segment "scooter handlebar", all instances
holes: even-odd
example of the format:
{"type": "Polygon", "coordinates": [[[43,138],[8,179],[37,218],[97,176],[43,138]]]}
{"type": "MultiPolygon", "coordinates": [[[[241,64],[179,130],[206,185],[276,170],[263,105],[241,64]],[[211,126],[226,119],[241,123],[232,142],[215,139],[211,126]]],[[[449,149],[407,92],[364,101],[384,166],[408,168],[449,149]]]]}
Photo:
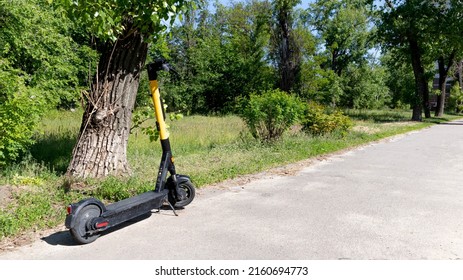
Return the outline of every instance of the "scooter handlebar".
{"type": "Polygon", "coordinates": [[[180,77],[179,73],[175,70],[175,68],[170,65],[164,58],[159,58],[161,59],[157,59],[152,63],[148,64],[147,69],[148,67],[148,71],[149,79],[152,80],[156,80],[157,78],[157,72],[164,70],[162,71],[172,72],[175,76],[180,77]]]}

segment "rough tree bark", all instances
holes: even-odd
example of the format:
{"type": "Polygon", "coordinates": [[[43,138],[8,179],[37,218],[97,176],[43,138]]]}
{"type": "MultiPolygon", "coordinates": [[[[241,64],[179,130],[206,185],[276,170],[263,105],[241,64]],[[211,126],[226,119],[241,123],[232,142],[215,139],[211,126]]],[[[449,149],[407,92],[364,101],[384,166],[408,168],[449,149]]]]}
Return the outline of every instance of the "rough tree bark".
{"type": "Polygon", "coordinates": [[[411,55],[412,66],[414,74],[415,82],[415,101],[413,105],[413,109],[412,118],[413,121],[422,121],[422,112],[424,108],[425,118],[430,118],[429,97],[429,92],[428,85],[424,70],[422,63],[421,53],[418,42],[413,34],[409,30],[408,39],[409,47],[411,55]]]}
{"type": "Polygon", "coordinates": [[[108,43],[103,46],[102,55],[99,62],[97,74],[94,78],[90,92],[86,97],[87,101],[78,139],[73,151],[67,174],[76,177],[101,177],[109,175],[127,175],[130,171],[126,156],[128,139],[130,132],[131,118],[139,83],[139,74],[143,69],[147,54],[148,46],[144,41],[140,33],[133,29],[127,28],[125,34],[114,43],[108,43]]]}
{"type": "Polygon", "coordinates": [[[296,77],[297,66],[294,61],[294,56],[295,50],[292,49],[291,36],[291,8],[287,2],[277,11],[278,29],[278,33],[277,37],[279,41],[279,61],[280,83],[280,89],[284,91],[289,92],[293,88],[295,83],[296,77]]]}
{"type": "Polygon", "coordinates": [[[435,114],[436,117],[442,117],[444,113],[445,104],[446,92],[446,84],[449,70],[453,65],[456,52],[454,51],[453,51],[450,56],[448,60],[446,66],[445,60],[443,56],[438,57],[439,79],[439,85],[440,95],[438,96],[436,109],[435,114]]]}

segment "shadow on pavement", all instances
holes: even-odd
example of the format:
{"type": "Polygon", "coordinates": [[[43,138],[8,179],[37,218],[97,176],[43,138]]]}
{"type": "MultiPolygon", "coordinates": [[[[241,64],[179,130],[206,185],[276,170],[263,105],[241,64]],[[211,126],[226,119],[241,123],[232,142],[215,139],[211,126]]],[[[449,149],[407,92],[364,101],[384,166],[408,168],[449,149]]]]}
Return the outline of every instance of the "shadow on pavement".
{"type": "MultiPolygon", "coordinates": [[[[44,241],[50,245],[57,246],[57,245],[66,246],[80,246],[80,244],[76,243],[68,230],[65,231],[56,232],[48,236],[42,238],[40,239],[44,241]]],[[[146,219],[150,217],[154,213],[158,213],[155,211],[153,212],[149,212],[134,219],[121,224],[111,228],[101,233],[100,237],[131,225],[146,219]]]]}
{"type": "Polygon", "coordinates": [[[455,121],[442,123],[439,123],[439,125],[452,125],[450,126],[457,125],[463,125],[463,120],[459,120],[455,121]]]}

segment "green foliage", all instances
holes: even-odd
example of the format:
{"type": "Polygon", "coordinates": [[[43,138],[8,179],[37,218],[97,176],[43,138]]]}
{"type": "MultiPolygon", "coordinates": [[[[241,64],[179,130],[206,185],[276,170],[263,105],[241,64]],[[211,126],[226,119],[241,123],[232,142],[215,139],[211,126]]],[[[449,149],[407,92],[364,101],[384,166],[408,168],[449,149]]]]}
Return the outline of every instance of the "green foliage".
{"type": "Polygon", "coordinates": [[[332,133],[336,132],[342,135],[346,135],[349,130],[353,125],[352,121],[340,111],[336,111],[329,113],[327,109],[323,106],[314,102],[309,102],[306,107],[305,114],[301,123],[303,127],[302,126],[302,130],[310,134],[315,135],[323,135],[332,133]]]}
{"type": "Polygon", "coordinates": [[[25,80],[27,88],[34,88],[37,94],[45,97],[49,106],[73,107],[79,102],[80,92],[87,82],[89,62],[96,59],[95,52],[84,44],[78,44],[72,37],[86,37],[77,30],[71,30],[71,21],[56,11],[44,0],[20,0],[12,1],[0,0],[0,49],[0,56],[8,60],[12,69],[20,70],[26,76],[25,80]]]}
{"type": "Polygon", "coordinates": [[[0,149],[0,167],[19,159],[34,142],[33,137],[37,122],[42,114],[48,109],[58,106],[67,108],[73,107],[78,103],[80,96],[80,91],[86,84],[88,72],[88,63],[96,57],[95,52],[85,45],[79,45],[72,37],[82,37],[78,30],[71,30],[71,21],[52,9],[46,1],[36,0],[27,1],[23,0],[10,1],[0,0],[0,149]]]}
{"type": "MultiPolygon", "coordinates": [[[[396,54],[394,59],[400,59],[397,64],[408,64],[413,66],[415,78],[415,95],[408,100],[414,108],[413,120],[420,120],[422,115],[417,113],[424,104],[421,103],[427,100],[429,93],[427,82],[435,73],[434,61],[445,59],[446,66],[450,66],[454,63],[451,58],[462,52],[463,42],[461,35],[463,27],[459,23],[462,19],[462,13],[463,5],[461,1],[453,0],[449,1],[445,0],[427,1],[414,0],[404,1],[393,0],[384,2],[378,12],[379,17],[376,23],[378,30],[377,36],[381,41],[383,49],[396,54]]],[[[425,117],[430,117],[429,110],[425,108],[425,117]]],[[[444,70],[444,63],[439,63],[441,70],[444,70]]],[[[446,73],[448,69],[440,74],[446,73]]]]}
{"type": "Polygon", "coordinates": [[[133,113],[132,117],[132,121],[131,134],[135,129],[139,128],[144,134],[149,136],[150,141],[155,141],[159,138],[159,134],[158,130],[154,127],[150,126],[146,127],[142,126],[146,121],[154,119],[154,111],[152,107],[141,107],[143,108],[139,108],[133,113]]]}
{"type": "Polygon", "coordinates": [[[226,6],[217,3],[213,12],[207,10],[191,11],[184,16],[182,22],[172,28],[170,35],[165,38],[170,50],[169,54],[164,51],[162,46],[153,46],[150,52],[151,59],[159,55],[170,56],[171,64],[175,66],[180,74],[181,80],[168,76],[161,76],[162,86],[166,101],[171,111],[180,111],[187,114],[196,113],[228,113],[238,110],[238,101],[242,98],[247,98],[251,92],[263,91],[272,88],[274,83],[274,70],[265,59],[266,51],[269,41],[269,18],[270,4],[265,1],[251,1],[247,3],[236,3],[226,6]]]}
{"type": "Polygon", "coordinates": [[[311,100],[330,106],[335,107],[340,105],[341,98],[344,96],[344,81],[343,77],[337,75],[333,70],[329,69],[319,69],[316,73],[317,76],[315,80],[318,82],[318,90],[308,96],[307,100],[311,100]]]}
{"type": "Polygon", "coordinates": [[[450,91],[450,95],[448,105],[448,110],[457,113],[462,113],[463,111],[463,92],[457,82],[452,87],[450,91]]]}
{"type": "Polygon", "coordinates": [[[128,29],[140,32],[148,37],[154,35],[159,32],[165,30],[166,26],[162,21],[167,21],[174,22],[177,14],[185,11],[197,1],[183,0],[163,0],[159,1],[141,0],[99,0],[85,1],[55,0],[54,2],[63,7],[71,19],[104,42],[109,40],[114,41],[128,29]]]}
{"type": "Polygon", "coordinates": [[[307,96],[311,99],[326,105],[354,108],[382,108],[389,102],[389,91],[385,84],[385,75],[384,68],[369,61],[368,52],[373,46],[374,29],[371,24],[374,16],[372,9],[372,1],[358,0],[320,0],[311,4],[303,16],[309,25],[315,29],[319,45],[319,54],[314,59],[310,68],[303,66],[302,70],[305,75],[309,75],[309,81],[304,83],[311,83],[313,88],[302,92],[303,96],[307,96]],[[319,68],[312,65],[316,63],[319,68]]]}
{"type": "Polygon", "coordinates": [[[357,109],[379,109],[385,107],[390,101],[390,97],[389,90],[386,85],[386,73],[384,67],[377,65],[366,65],[358,66],[350,65],[346,70],[346,71],[343,75],[344,93],[341,98],[341,105],[345,107],[357,109]]]}
{"type": "Polygon", "coordinates": [[[254,138],[267,141],[271,140],[275,140],[281,137],[285,131],[298,121],[302,111],[301,103],[299,99],[284,92],[277,89],[264,92],[260,95],[251,95],[248,103],[242,112],[242,116],[254,138]]]}
{"type": "Polygon", "coordinates": [[[307,16],[308,20],[315,29],[319,35],[319,39],[323,42],[324,48],[322,55],[327,58],[325,66],[333,70],[336,74],[341,75],[344,70],[352,63],[358,63],[363,61],[366,54],[371,45],[371,26],[369,22],[372,15],[369,1],[361,0],[319,0],[311,4],[307,16]]]}
{"type": "Polygon", "coordinates": [[[391,97],[390,106],[393,108],[409,108],[412,103],[415,90],[415,82],[411,65],[403,62],[404,59],[400,53],[396,51],[389,51],[383,55],[381,59],[381,63],[386,69],[386,84],[389,89],[391,93],[391,97]]]}
{"type": "MultiPolygon", "coordinates": [[[[326,104],[336,104],[341,94],[333,94],[330,92],[331,88],[336,86],[336,81],[337,75],[330,69],[325,69],[321,66],[324,64],[325,59],[315,55],[315,50],[305,52],[306,55],[304,61],[301,65],[300,74],[300,83],[296,93],[302,97],[309,100],[314,100],[326,104]]],[[[315,41],[314,46],[315,48],[315,41]]]]}
{"type": "Polygon", "coordinates": [[[38,123],[40,115],[44,106],[44,101],[39,94],[37,90],[30,89],[25,86],[24,74],[21,71],[12,69],[6,60],[0,58],[0,168],[16,160],[33,142],[33,135],[38,123]]]}
{"type": "MultiPolygon", "coordinates": [[[[156,126],[143,126],[145,122],[155,119],[155,113],[152,106],[146,107],[139,108],[133,113],[132,120],[131,134],[135,129],[139,128],[142,133],[148,136],[151,142],[158,141],[160,134],[156,126]]],[[[179,113],[172,112],[168,116],[170,121],[174,121],[182,119],[183,115],[179,113]]],[[[166,110],[168,106],[166,105],[164,100],[164,110],[166,110]]],[[[166,127],[169,128],[169,124],[166,124],[166,127]]]]}

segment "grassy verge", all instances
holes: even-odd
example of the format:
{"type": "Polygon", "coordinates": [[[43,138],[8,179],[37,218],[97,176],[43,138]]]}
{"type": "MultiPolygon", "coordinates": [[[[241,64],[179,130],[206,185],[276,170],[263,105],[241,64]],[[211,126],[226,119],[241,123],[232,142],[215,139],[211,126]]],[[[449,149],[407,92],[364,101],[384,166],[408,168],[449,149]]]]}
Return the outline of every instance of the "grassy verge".
{"type": "MultiPolygon", "coordinates": [[[[10,236],[16,236],[23,232],[28,232],[52,227],[63,223],[67,204],[89,196],[94,196],[106,202],[116,201],[153,188],[161,152],[159,143],[149,141],[148,137],[136,131],[130,136],[128,156],[133,172],[130,178],[110,178],[100,181],[91,180],[70,182],[63,177],[79,129],[82,112],[51,112],[43,122],[42,129],[36,135],[37,142],[31,150],[31,155],[21,163],[2,170],[0,176],[0,239],[10,236]]],[[[360,145],[387,137],[427,127],[434,124],[460,118],[459,116],[447,116],[437,119],[433,118],[420,123],[409,122],[410,111],[358,111],[350,110],[346,112],[355,122],[355,126],[351,132],[344,137],[333,135],[313,137],[300,132],[296,127],[279,141],[271,144],[262,144],[252,139],[241,119],[235,116],[213,117],[193,116],[169,123],[173,150],[178,172],[190,175],[196,185],[200,187],[246,174],[254,173],[278,166],[360,145]]]]}

